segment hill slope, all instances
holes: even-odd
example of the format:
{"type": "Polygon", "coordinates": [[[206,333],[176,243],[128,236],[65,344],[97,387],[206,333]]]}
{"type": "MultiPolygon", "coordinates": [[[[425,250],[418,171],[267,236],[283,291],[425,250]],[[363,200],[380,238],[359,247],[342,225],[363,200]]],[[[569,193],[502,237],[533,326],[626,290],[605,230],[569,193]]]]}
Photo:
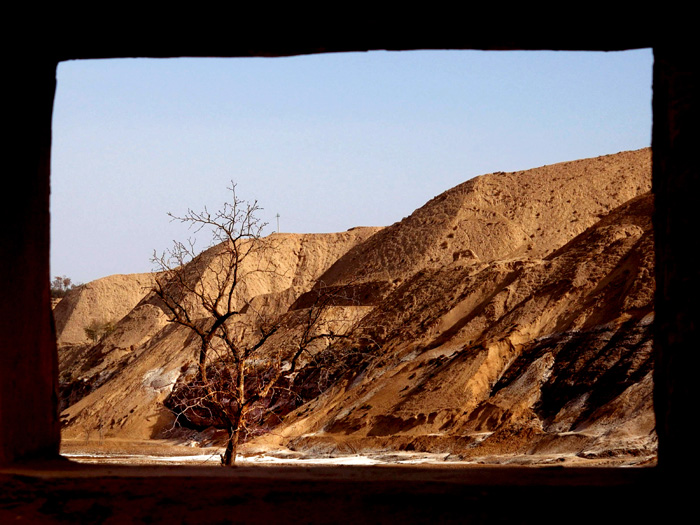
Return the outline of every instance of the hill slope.
{"type": "MultiPolygon", "coordinates": [[[[445,192],[403,220],[387,228],[355,229],[341,234],[282,236],[275,263],[286,270],[246,287],[249,298],[278,313],[290,316],[309,305],[305,293],[321,282],[353,300],[337,304],[335,314],[356,325],[352,341],[333,346],[306,363],[286,392],[274,398],[275,416],[267,421],[276,431],[253,442],[261,446],[288,446],[304,451],[400,449],[450,452],[458,456],[564,453],[585,457],[612,454],[652,455],[655,448],[651,402],[651,322],[653,318],[653,242],[651,233],[650,150],[646,149],[522,171],[480,176],[445,192]]],[[[116,330],[63,370],[65,437],[153,438],[172,428],[175,419],[162,404],[194,359],[193,341],[180,329],[168,323],[156,300],[147,295],[118,324],[116,330]]]]}
{"type": "MultiPolygon", "coordinates": [[[[629,201],[545,259],[513,259],[483,263],[456,262],[446,268],[421,271],[384,299],[361,323],[361,329],[379,346],[363,368],[348,374],[312,401],[293,411],[275,431],[277,441],[304,450],[323,448],[350,450],[387,448],[450,452],[464,456],[513,453],[566,453],[594,456],[616,453],[652,455],[655,447],[652,395],[653,245],[651,225],[652,196],[647,194],[629,201]]],[[[308,379],[315,376],[310,372],[298,384],[299,391],[309,390],[308,379]]]]}
{"type": "MultiPolygon", "coordinates": [[[[69,405],[62,414],[65,424],[63,436],[69,438],[93,435],[142,439],[155,437],[160,431],[173,425],[174,417],[162,404],[169,393],[182,368],[195,359],[197,345],[185,331],[169,323],[160,303],[152,294],[142,291],[136,305],[116,324],[116,328],[95,345],[81,346],[79,353],[74,346],[58,343],[63,406],[69,405]]],[[[300,293],[309,289],[320,275],[350,248],[375,233],[380,228],[356,228],[351,231],[333,234],[274,234],[276,271],[256,275],[246,283],[241,300],[248,300],[260,307],[285,312],[300,293]]],[[[64,301],[80,303],[87,296],[78,289],[69,292],[64,301]]],[[[205,260],[214,256],[216,249],[211,249],[200,256],[205,260]]],[[[86,322],[73,318],[69,321],[80,326],[86,322]]],[[[85,312],[80,308],[73,308],[72,312],[85,312]]]]}

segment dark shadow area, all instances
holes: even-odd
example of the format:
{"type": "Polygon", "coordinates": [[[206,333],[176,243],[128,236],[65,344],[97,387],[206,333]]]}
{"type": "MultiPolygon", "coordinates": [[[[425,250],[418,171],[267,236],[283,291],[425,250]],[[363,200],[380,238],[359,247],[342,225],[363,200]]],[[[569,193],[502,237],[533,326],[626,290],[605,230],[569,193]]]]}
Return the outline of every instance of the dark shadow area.
{"type": "Polygon", "coordinates": [[[0,404],[0,521],[21,520],[28,522],[266,522],[417,522],[540,523],[544,521],[669,523],[691,507],[684,474],[696,464],[692,416],[696,410],[697,306],[700,278],[689,232],[698,232],[697,198],[700,188],[695,152],[697,61],[689,46],[688,13],[674,13],[647,11],[636,20],[627,13],[589,8],[578,16],[501,13],[501,8],[457,22],[451,12],[385,17],[360,14],[324,24],[310,23],[306,15],[239,17],[235,23],[202,9],[185,14],[119,13],[101,19],[79,20],[72,13],[53,18],[50,13],[29,16],[25,34],[32,44],[17,51],[10,49],[7,64],[11,138],[8,147],[14,182],[10,202],[3,207],[2,272],[8,282],[1,307],[0,404]],[[653,188],[656,205],[654,220],[656,246],[655,407],[659,448],[659,467],[646,469],[421,469],[407,468],[221,469],[90,467],[57,460],[60,441],[58,414],[56,347],[49,295],[49,218],[51,119],[57,63],[62,60],[103,57],[226,56],[271,56],[378,49],[550,49],[605,50],[654,48],[653,188]],[[235,25],[248,27],[247,35],[236,31],[235,25]]]}

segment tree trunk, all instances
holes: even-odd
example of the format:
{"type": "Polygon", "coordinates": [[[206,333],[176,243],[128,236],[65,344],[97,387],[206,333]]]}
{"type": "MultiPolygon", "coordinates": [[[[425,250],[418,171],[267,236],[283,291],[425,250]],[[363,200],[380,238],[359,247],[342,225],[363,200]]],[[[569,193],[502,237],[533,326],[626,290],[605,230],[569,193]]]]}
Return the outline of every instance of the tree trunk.
{"type": "Polygon", "coordinates": [[[224,456],[222,456],[222,465],[226,467],[233,467],[235,464],[237,453],[237,449],[239,441],[240,429],[240,425],[242,417],[242,408],[239,407],[235,415],[234,419],[229,426],[227,430],[228,432],[228,438],[224,456]]]}
{"type": "Polygon", "coordinates": [[[224,456],[222,458],[222,465],[226,467],[235,466],[235,462],[237,453],[237,448],[239,440],[239,433],[245,402],[245,392],[244,388],[245,380],[244,371],[245,369],[243,356],[239,356],[237,363],[237,372],[236,387],[238,399],[238,408],[232,421],[228,428],[228,438],[227,445],[224,456]]]}
{"type": "Polygon", "coordinates": [[[228,438],[225,453],[222,457],[222,465],[226,467],[231,467],[235,466],[235,461],[236,461],[239,433],[237,428],[229,427],[228,432],[228,438]]]}
{"type": "Polygon", "coordinates": [[[199,373],[199,379],[203,385],[207,383],[206,362],[208,347],[208,341],[203,339],[201,343],[199,359],[198,363],[199,373]]]}

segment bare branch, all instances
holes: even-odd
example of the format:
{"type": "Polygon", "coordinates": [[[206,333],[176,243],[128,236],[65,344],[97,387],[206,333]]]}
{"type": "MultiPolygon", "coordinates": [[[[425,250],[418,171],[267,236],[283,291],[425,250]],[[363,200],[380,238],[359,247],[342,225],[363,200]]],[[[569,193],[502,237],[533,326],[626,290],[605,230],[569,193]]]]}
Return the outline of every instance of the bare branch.
{"type": "Polygon", "coordinates": [[[196,375],[181,376],[166,405],[177,414],[178,419],[195,426],[206,423],[227,430],[228,442],[222,462],[226,465],[234,464],[239,437],[253,431],[253,421],[260,421],[270,410],[270,397],[276,389],[285,389],[297,370],[303,356],[314,354],[311,349],[318,341],[332,341],[343,336],[332,329],[324,319],[324,314],[333,303],[333,296],[322,286],[318,286],[318,298],[310,307],[293,315],[273,317],[262,311],[258,311],[247,296],[246,285],[254,275],[279,272],[275,258],[276,247],[272,240],[261,237],[265,224],[257,216],[261,209],[256,201],[251,203],[241,200],[236,193],[236,185],[229,186],[230,200],[214,213],[205,208],[200,213],[190,209],[182,216],[170,214],[171,219],[187,225],[194,235],[209,235],[209,243],[202,252],[197,253],[195,237],[184,242],[175,241],[170,249],[160,254],[154,252],[152,261],[158,274],[153,290],[170,321],[192,331],[200,341],[196,375]],[[283,328],[288,333],[296,333],[295,341],[282,343],[275,339],[283,328]]]}

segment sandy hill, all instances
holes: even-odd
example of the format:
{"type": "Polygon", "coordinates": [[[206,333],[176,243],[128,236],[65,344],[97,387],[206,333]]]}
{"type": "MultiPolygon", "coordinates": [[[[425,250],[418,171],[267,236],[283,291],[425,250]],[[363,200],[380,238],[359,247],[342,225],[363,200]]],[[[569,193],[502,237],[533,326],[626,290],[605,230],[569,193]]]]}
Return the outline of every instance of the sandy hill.
{"type": "MultiPolygon", "coordinates": [[[[354,327],[352,341],[323,350],[298,373],[286,392],[275,399],[276,417],[269,420],[275,431],[252,442],[260,446],[287,446],[305,451],[401,449],[451,452],[455,456],[496,456],[507,453],[534,454],[566,453],[590,458],[614,454],[649,456],[655,451],[651,402],[651,335],[653,284],[653,243],[651,235],[650,150],[646,149],[510,173],[479,176],[437,196],[410,216],[387,228],[363,228],[337,234],[278,236],[272,277],[251,281],[242,293],[267,309],[291,315],[307,306],[304,294],[321,282],[353,300],[338,304],[335,314],[354,327]]],[[[83,439],[91,437],[154,438],[173,428],[174,417],[162,404],[194,359],[193,341],[184,331],[168,323],[156,300],[143,295],[110,333],[62,370],[65,436],[83,439]]],[[[76,306],[66,324],[83,325],[76,306]]],[[[202,255],[201,261],[216,259],[216,249],[202,255]]]]}
{"type": "MultiPolygon", "coordinates": [[[[617,453],[652,455],[655,445],[652,397],[653,244],[651,230],[651,194],[632,199],[545,259],[518,258],[487,263],[461,263],[419,272],[383,300],[361,322],[361,327],[380,347],[362,369],[339,375],[342,379],[293,412],[275,432],[275,440],[302,450],[369,450],[385,448],[451,452],[459,456],[511,453],[568,453],[591,457],[617,453]]],[[[299,384],[299,391],[309,390],[308,384],[299,384]]]]}
{"type": "Polygon", "coordinates": [[[365,281],[399,283],[422,269],[443,267],[458,259],[487,262],[521,256],[542,257],[563,245],[617,206],[638,195],[650,190],[651,154],[649,148],[594,158],[563,163],[512,173],[496,173],[473,178],[435,197],[408,217],[383,230],[339,260],[322,278],[329,285],[365,281]]]}
{"type": "MultiPolygon", "coordinates": [[[[193,360],[196,353],[196,344],[186,332],[168,323],[158,299],[141,288],[138,298],[132,297],[133,308],[116,324],[115,329],[94,345],[73,346],[59,341],[60,376],[64,406],[71,404],[62,414],[67,424],[63,434],[67,437],[93,434],[142,438],[150,438],[173,423],[172,414],[162,405],[182,367],[193,360]]],[[[242,286],[240,301],[248,300],[260,308],[285,311],[300,294],[308,290],[328,267],[351,248],[377,232],[381,228],[355,228],[349,231],[331,234],[275,234],[271,236],[274,247],[274,270],[256,274],[242,286]]],[[[95,308],[90,304],[73,308],[74,316],[65,325],[85,326],[92,317],[80,318],[77,313],[110,310],[109,306],[95,308]]],[[[199,272],[200,278],[208,278],[206,267],[216,256],[216,247],[203,253],[194,263],[205,267],[199,272]]],[[[67,304],[79,303],[93,297],[76,288],[66,295],[67,304]]],[[[246,264],[257,266],[259,262],[251,258],[246,264]]],[[[122,301],[117,290],[115,301],[122,301]]],[[[110,297],[102,297],[107,304],[110,297]]]]}
{"type": "Polygon", "coordinates": [[[57,344],[61,346],[88,343],[90,339],[85,332],[85,328],[94,322],[99,323],[111,322],[115,324],[131,311],[147,292],[153,284],[154,278],[153,274],[129,274],[127,275],[113,275],[87,283],[76,288],[57,304],[54,310],[54,316],[57,334],[57,344]]]}

